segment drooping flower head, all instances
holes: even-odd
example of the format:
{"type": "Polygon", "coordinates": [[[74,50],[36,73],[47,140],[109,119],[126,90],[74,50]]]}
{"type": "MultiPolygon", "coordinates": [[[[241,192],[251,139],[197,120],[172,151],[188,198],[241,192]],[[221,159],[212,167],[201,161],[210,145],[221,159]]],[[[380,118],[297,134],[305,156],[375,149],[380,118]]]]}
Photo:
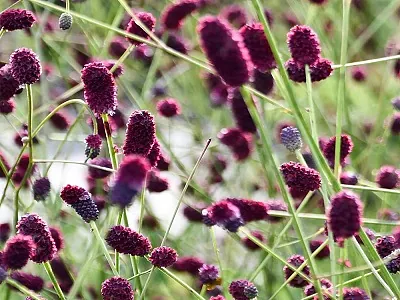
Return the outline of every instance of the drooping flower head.
{"type": "MultiPolygon", "coordinates": [[[[150,13],[146,12],[139,12],[135,14],[135,15],[148,30],[152,32],[154,31],[154,29],[156,21],[155,17],[150,13]]],[[[126,28],[126,31],[132,34],[136,35],[145,39],[149,39],[149,35],[137,24],[133,18],[129,21],[129,22],[126,28]]],[[[140,45],[143,43],[130,38],[127,38],[128,41],[135,45],[140,45]]]]}
{"type": "Polygon", "coordinates": [[[31,274],[19,271],[15,271],[10,274],[10,278],[18,282],[27,288],[35,292],[40,292],[44,287],[44,281],[41,277],[31,274]]]}
{"type": "Polygon", "coordinates": [[[316,62],[319,57],[320,57],[321,51],[320,43],[317,34],[309,27],[305,25],[297,25],[292,27],[287,35],[287,41],[289,49],[291,53],[292,58],[297,62],[303,64],[308,64],[310,65],[316,62]]]}
{"type": "Polygon", "coordinates": [[[338,193],[332,197],[331,201],[331,205],[328,212],[328,220],[329,228],[334,236],[338,241],[351,237],[360,230],[361,225],[362,211],[362,204],[358,196],[353,192],[344,190],[338,193]]]}
{"type": "Polygon", "coordinates": [[[103,114],[113,115],[114,112],[117,106],[117,86],[115,82],[114,77],[112,74],[104,64],[100,62],[93,62],[85,65],[81,72],[81,78],[84,85],[84,97],[87,103],[96,116],[99,117],[103,114]]]}
{"type": "MultiPolygon", "coordinates": [[[[297,269],[303,264],[305,260],[303,256],[299,255],[295,254],[297,255],[293,255],[287,259],[287,262],[291,265],[297,269]]],[[[308,283],[302,276],[298,275],[296,275],[289,283],[290,286],[297,288],[301,288],[305,287],[308,283]]],[[[293,273],[294,273],[292,269],[286,265],[285,265],[283,269],[286,281],[293,273]]],[[[307,265],[302,269],[300,270],[304,275],[309,276],[310,276],[310,269],[307,265]]]]}
{"type": "Polygon", "coordinates": [[[46,177],[42,177],[35,180],[35,181],[32,186],[33,196],[34,194],[34,199],[37,201],[44,201],[48,196],[50,192],[51,186],[49,179],[46,177]]]}
{"type": "Polygon", "coordinates": [[[31,11],[23,9],[10,9],[3,11],[0,15],[0,28],[2,28],[8,31],[11,31],[31,28],[32,26],[36,21],[36,19],[34,15],[31,11]]]}
{"type": "Polygon", "coordinates": [[[261,71],[270,71],[276,67],[276,63],[271,49],[267,40],[261,23],[253,23],[244,25],[240,30],[240,34],[242,35],[244,43],[249,52],[250,57],[252,62],[255,67],[261,71]]]}
{"type": "Polygon", "coordinates": [[[238,128],[245,132],[256,133],[257,129],[248,109],[246,104],[240,92],[240,88],[228,88],[228,98],[234,119],[236,124],[238,128]]]}
{"type": "Polygon", "coordinates": [[[162,100],[157,103],[157,110],[161,116],[163,116],[169,118],[173,117],[180,114],[181,113],[181,109],[179,104],[176,99],[171,98],[167,98],[167,99],[162,100]]]}
{"type": "Polygon", "coordinates": [[[234,30],[224,21],[216,17],[207,16],[200,20],[197,29],[200,36],[201,45],[206,55],[220,76],[228,85],[235,86],[239,86],[249,81],[252,70],[252,66],[248,51],[245,46],[242,38],[240,34],[234,30]]]}
{"type": "Polygon", "coordinates": [[[147,173],[151,167],[149,163],[146,158],[136,155],[128,155],[123,159],[117,172],[112,186],[110,192],[110,199],[111,203],[116,204],[122,207],[125,207],[131,204],[133,200],[132,198],[141,190],[144,184],[147,173]]]}
{"type": "Polygon", "coordinates": [[[149,259],[152,265],[156,267],[162,268],[163,267],[168,267],[174,264],[177,260],[178,255],[177,254],[175,250],[169,247],[164,246],[160,246],[162,247],[154,248],[150,255],[149,259]]]}
{"type": "Polygon", "coordinates": [[[147,157],[154,143],[156,138],[155,134],[156,130],[154,118],[148,111],[144,110],[135,110],[130,116],[128,121],[124,144],[123,147],[123,151],[125,155],[134,154],[143,155],[141,156],[147,157]]]}
{"type": "Polygon", "coordinates": [[[20,83],[12,76],[11,70],[11,66],[10,64],[6,64],[0,68],[0,101],[6,101],[13,97],[17,92],[17,91],[20,87],[20,83]]]}
{"type": "Polygon", "coordinates": [[[134,300],[134,291],[131,286],[128,280],[125,279],[120,277],[113,277],[104,281],[101,286],[101,294],[103,298],[103,300],[134,300]]]}
{"type": "Polygon", "coordinates": [[[8,240],[3,251],[2,256],[2,262],[8,269],[17,270],[22,268],[28,263],[29,259],[33,257],[35,252],[35,244],[30,236],[21,235],[17,235],[8,240]]]}
{"type": "Polygon", "coordinates": [[[287,185],[291,188],[295,188],[302,191],[313,191],[319,189],[321,185],[321,178],[319,173],[315,170],[304,166],[298,163],[292,162],[281,164],[280,169],[287,185]]]}
{"type": "Polygon", "coordinates": [[[149,239],[141,234],[128,227],[117,225],[110,228],[105,239],[108,245],[120,253],[127,254],[135,256],[144,256],[150,253],[152,247],[149,239]]]}
{"type": "Polygon", "coordinates": [[[268,95],[273,90],[274,86],[274,80],[272,74],[269,72],[262,72],[257,69],[255,69],[253,73],[253,79],[252,84],[255,89],[260,92],[266,95],[268,95]]]}
{"type": "Polygon", "coordinates": [[[198,0],[181,0],[176,3],[171,4],[165,8],[162,14],[162,24],[165,29],[171,30],[175,30],[180,28],[183,24],[184,19],[196,10],[198,6],[198,0]]]}
{"type": "MultiPolygon", "coordinates": [[[[328,245],[327,245],[322,248],[322,250],[314,257],[318,259],[322,259],[330,256],[330,249],[328,245]]],[[[311,240],[309,243],[310,249],[312,253],[316,251],[323,243],[323,241],[319,239],[314,239],[316,240],[311,240]]]]}
{"type": "Polygon", "coordinates": [[[31,49],[25,48],[19,48],[12,53],[9,59],[9,63],[11,68],[11,74],[16,81],[20,84],[33,84],[39,80],[42,72],[42,68],[39,59],[35,53],[31,49]]]}
{"type": "MultiPolygon", "coordinates": [[[[340,164],[343,166],[346,162],[346,160],[352,151],[353,147],[353,143],[351,138],[349,135],[343,134],[341,135],[340,158],[340,164]]],[[[335,163],[335,153],[336,137],[334,136],[329,139],[329,140],[325,145],[323,149],[323,153],[324,155],[331,167],[333,167],[335,163]]]]}

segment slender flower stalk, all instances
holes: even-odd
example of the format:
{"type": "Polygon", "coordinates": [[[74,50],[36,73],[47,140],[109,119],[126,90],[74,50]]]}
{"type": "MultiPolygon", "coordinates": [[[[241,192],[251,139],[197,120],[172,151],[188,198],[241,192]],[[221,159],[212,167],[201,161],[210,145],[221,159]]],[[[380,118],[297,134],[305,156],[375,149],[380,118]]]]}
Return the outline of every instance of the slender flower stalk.
{"type": "Polygon", "coordinates": [[[66,300],[66,298],[63,293],[57,280],[54,274],[51,266],[49,262],[49,261],[45,262],[44,261],[43,265],[55,289],[58,296],[61,300],[66,300]]]}

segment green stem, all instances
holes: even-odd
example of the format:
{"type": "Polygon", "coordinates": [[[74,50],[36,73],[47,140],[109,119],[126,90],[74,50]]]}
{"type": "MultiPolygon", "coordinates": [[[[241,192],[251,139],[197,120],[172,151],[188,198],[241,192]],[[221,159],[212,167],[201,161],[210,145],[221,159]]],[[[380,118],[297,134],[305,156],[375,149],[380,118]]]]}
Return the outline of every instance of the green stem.
{"type": "MultiPolygon", "coordinates": [[[[151,272],[151,269],[149,269],[143,272],[139,273],[137,273],[137,274],[133,276],[128,278],[127,280],[130,281],[134,279],[136,279],[141,276],[147,274],[151,272]]],[[[140,295],[140,292],[139,293],[140,295]]]]}
{"type": "Polygon", "coordinates": [[[307,97],[309,109],[310,123],[312,132],[312,136],[317,143],[318,140],[318,136],[316,120],[315,113],[315,109],[313,100],[312,95],[312,84],[311,80],[310,69],[308,65],[306,65],[306,79],[307,93],[307,97]]]}
{"type": "Polygon", "coordinates": [[[351,67],[364,65],[376,63],[383,62],[400,59],[400,54],[396,54],[398,55],[395,55],[384,57],[367,60],[354,62],[351,63],[347,63],[343,65],[339,64],[340,65],[333,65],[332,68],[334,69],[351,67]]]}
{"type": "Polygon", "coordinates": [[[56,278],[54,274],[51,266],[49,262],[47,261],[43,263],[43,265],[53,285],[55,290],[60,299],[65,300],[67,300],[66,299],[62,291],[56,278]]]}
{"type": "Polygon", "coordinates": [[[118,163],[115,151],[114,150],[114,145],[113,140],[111,134],[109,121],[108,116],[107,114],[103,114],[101,115],[103,122],[104,126],[106,135],[106,139],[109,153],[112,164],[113,169],[116,170],[118,169],[118,163]]]}
{"type": "Polygon", "coordinates": [[[89,224],[95,237],[99,243],[102,249],[103,253],[107,260],[110,267],[111,268],[114,275],[115,276],[119,276],[119,273],[116,268],[114,264],[106,246],[102,238],[95,222],[93,221],[92,220],[89,224]]]}
{"type": "Polygon", "coordinates": [[[30,297],[35,300],[43,300],[43,298],[39,295],[22,285],[18,282],[10,278],[6,278],[5,281],[8,284],[16,288],[17,289],[25,295],[30,297]]]}

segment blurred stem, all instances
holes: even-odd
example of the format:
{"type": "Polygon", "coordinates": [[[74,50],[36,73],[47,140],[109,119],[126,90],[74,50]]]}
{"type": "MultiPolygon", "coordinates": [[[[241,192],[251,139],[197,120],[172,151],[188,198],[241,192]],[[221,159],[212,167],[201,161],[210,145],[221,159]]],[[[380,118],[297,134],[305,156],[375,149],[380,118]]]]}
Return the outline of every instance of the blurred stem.
{"type": "Polygon", "coordinates": [[[5,281],[8,284],[14,287],[24,294],[25,295],[30,297],[35,300],[43,300],[43,298],[39,295],[32,291],[27,288],[18,282],[10,278],[6,278],[5,281]]]}
{"type": "Polygon", "coordinates": [[[47,261],[43,263],[43,265],[52,283],[57,294],[60,299],[65,300],[67,300],[66,299],[55,276],[53,272],[52,268],[49,262],[47,261]]]}
{"type": "Polygon", "coordinates": [[[318,137],[316,121],[314,104],[312,96],[312,85],[309,65],[305,65],[306,79],[307,93],[308,107],[309,105],[308,111],[310,119],[310,125],[312,132],[312,136],[317,143],[318,141],[318,137]]]}
{"type": "MultiPolygon", "coordinates": [[[[143,222],[145,207],[145,194],[146,188],[147,187],[143,186],[140,199],[140,207],[139,224],[139,229],[138,227],[139,233],[141,233],[143,222]]],[[[144,182],[147,183],[147,175],[146,173],[146,177],[144,182]]]]}
{"type": "Polygon", "coordinates": [[[343,290],[344,274],[344,270],[347,257],[347,250],[346,246],[348,246],[345,240],[342,248],[341,246],[339,252],[339,257],[341,261],[340,267],[340,271],[341,273],[339,276],[339,281],[338,279],[339,284],[341,287],[339,290],[339,300],[342,300],[343,298],[343,290]]]}
{"type": "MultiPolygon", "coordinates": [[[[149,269],[145,271],[144,272],[138,273],[135,275],[126,279],[129,281],[130,281],[139,277],[146,274],[150,273],[151,269],[149,269]]],[[[139,290],[138,293],[140,294],[139,290]]]]}
{"type": "Polygon", "coordinates": [[[0,30],[0,40],[6,31],[3,26],[0,30]]]}
{"type": "MultiPolygon", "coordinates": [[[[339,178],[340,166],[341,144],[342,125],[343,119],[343,115],[345,102],[345,92],[346,68],[340,68],[339,77],[337,99],[336,129],[335,155],[334,168],[334,174],[336,178],[339,178]]],[[[344,66],[347,61],[348,41],[349,21],[351,0],[342,0],[343,17],[342,22],[341,54],[340,59],[340,64],[344,66]]]]}
{"type": "Polygon", "coordinates": [[[102,249],[103,253],[107,260],[110,267],[111,268],[114,275],[115,276],[119,276],[119,273],[116,268],[114,264],[106,246],[102,238],[95,222],[94,221],[90,221],[90,226],[95,237],[99,243],[102,249]]]}
{"type": "MultiPolygon", "coordinates": [[[[221,278],[225,278],[224,275],[224,271],[222,263],[220,256],[220,250],[219,252],[216,236],[215,231],[213,227],[210,227],[210,231],[211,235],[213,248],[215,253],[218,264],[220,270],[221,278]]],[[[223,285],[225,283],[224,280],[222,281],[223,285]]],[[[204,284],[203,287],[205,286],[204,284]]]]}
{"type": "Polygon", "coordinates": [[[364,65],[382,62],[400,59],[400,54],[396,54],[398,55],[395,55],[384,57],[367,60],[354,62],[351,63],[347,63],[343,65],[339,64],[340,65],[333,65],[332,68],[334,69],[351,67],[364,65]]]}

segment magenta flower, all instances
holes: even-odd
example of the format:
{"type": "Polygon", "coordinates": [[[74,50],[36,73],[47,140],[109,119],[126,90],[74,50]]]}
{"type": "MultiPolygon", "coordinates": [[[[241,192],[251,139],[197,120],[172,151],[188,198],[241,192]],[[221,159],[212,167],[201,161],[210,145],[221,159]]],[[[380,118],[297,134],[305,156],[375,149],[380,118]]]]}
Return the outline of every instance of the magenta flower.
{"type": "Polygon", "coordinates": [[[198,6],[197,0],[181,0],[176,3],[170,5],[166,7],[162,14],[162,23],[165,29],[171,30],[175,30],[180,28],[183,24],[184,19],[196,10],[198,6]]]}
{"type": "Polygon", "coordinates": [[[6,10],[0,14],[0,28],[2,28],[8,31],[12,31],[16,30],[27,29],[31,27],[36,21],[36,19],[34,15],[31,11],[23,9],[9,9],[7,10],[6,10]]]}
{"type": "Polygon", "coordinates": [[[172,98],[169,98],[162,100],[157,103],[157,110],[161,116],[163,116],[169,118],[173,117],[180,114],[181,112],[181,108],[177,100],[176,100],[172,98]]]}
{"type": "Polygon", "coordinates": [[[204,264],[203,260],[197,257],[193,257],[189,256],[190,257],[179,257],[175,263],[172,266],[173,269],[180,272],[187,272],[195,276],[199,274],[199,268],[204,264]]]}
{"type": "Polygon", "coordinates": [[[391,166],[382,166],[376,176],[376,182],[381,188],[392,189],[396,188],[399,185],[400,181],[400,172],[395,167],[391,166]]]}
{"type": "Polygon", "coordinates": [[[280,170],[284,178],[287,185],[291,188],[296,188],[303,191],[313,191],[319,189],[321,185],[321,178],[319,173],[315,170],[294,162],[289,162],[281,165],[280,170]]]}
{"type": "MultiPolygon", "coordinates": [[[[134,15],[145,25],[145,26],[149,31],[154,32],[154,29],[156,21],[155,17],[150,13],[146,12],[139,12],[134,15]]],[[[137,24],[133,18],[129,21],[129,22],[126,28],[126,31],[132,34],[136,35],[145,39],[149,39],[149,35],[137,24]]],[[[127,37],[128,41],[135,45],[139,45],[144,44],[141,42],[127,37]]]]}
{"type": "MultiPolygon", "coordinates": [[[[295,254],[297,255],[293,255],[287,259],[287,262],[291,265],[297,269],[303,264],[305,260],[303,256],[299,255],[295,254]]],[[[296,275],[289,283],[290,286],[297,288],[301,288],[305,287],[308,283],[304,278],[299,275],[296,275]]],[[[286,265],[285,265],[283,269],[286,281],[293,273],[294,273],[292,269],[286,265]]],[[[307,265],[302,269],[300,270],[302,273],[308,277],[310,276],[310,269],[307,265]]]]}
{"type": "Polygon", "coordinates": [[[20,84],[12,75],[11,68],[11,64],[7,64],[0,68],[0,101],[3,102],[10,99],[16,94],[18,89],[20,88],[20,84]]]}
{"type": "Polygon", "coordinates": [[[4,248],[2,255],[2,263],[9,269],[15,270],[22,269],[34,255],[36,246],[31,237],[18,234],[20,235],[15,236],[8,240],[4,248]]]}
{"type": "Polygon", "coordinates": [[[240,89],[236,88],[228,88],[228,98],[234,119],[236,124],[238,128],[245,132],[254,133],[258,130],[252,118],[245,102],[240,92],[240,89]]]}
{"type": "Polygon", "coordinates": [[[321,49],[319,40],[317,34],[309,27],[305,25],[297,25],[292,27],[287,35],[287,41],[289,50],[294,61],[298,63],[311,65],[316,62],[319,58],[321,53],[321,49]]]}
{"type": "Polygon", "coordinates": [[[118,252],[123,254],[127,254],[135,256],[144,256],[150,253],[152,247],[149,239],[141,234],[128,227],[117,225],[110,228],[105,239],[108,245],[114,249],[118,252]]]}
{"type": "Polygon", "coordinates": [[[35,53],[31,49],[25,48],[19,48],[12,53],[9,59],[9,63],[11,68],[11,74],[16,81],[20,84],[33,84],[39,80],[42,72],[42,68],[39,59],[35,53]]]}
{"type": "Polygon", "coordinates": [[[165,268],[170,266],[174,264],[177,260],[178,255],[177,254],[175,250],[169,247],[163,246],[162,247],[154,248],[150,255],[149,259],[152,265],[160,268],[165,267],[165,268]]]}
{"type": "MultiPolygon", "coordinates": [[[[353,149],[353,144],[352,140],[350,136],[342,133],[341,137],[340,164],[343,166],[348,158],[353,149]]],[[[322,150],[323,150],[323,153],[331,167],[333,167],[335,163],[335,153],[336,137],[334,136],[329,139],[329,140],[325,145],[322,150]]]]}
{"type": "Polygon", "coordinates": [[[104,281],[101,286],[101,294],[103,298],[103,300],[134,300],[134,291],[131,286],[128,280],[125,279],[120,277],[113,277],[104,281]]]}

